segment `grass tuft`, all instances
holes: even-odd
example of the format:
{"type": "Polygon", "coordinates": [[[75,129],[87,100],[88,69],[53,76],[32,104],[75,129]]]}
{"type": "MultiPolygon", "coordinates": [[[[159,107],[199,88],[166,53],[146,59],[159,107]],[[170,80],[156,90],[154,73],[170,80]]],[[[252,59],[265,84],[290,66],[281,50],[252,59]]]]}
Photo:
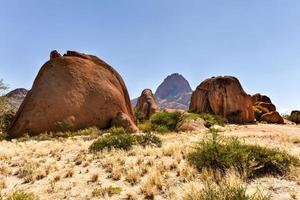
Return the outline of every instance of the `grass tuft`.
{"type": "Polygon", "coordinates": [[[185,200],[269,200],[271,199],[269,195],[263,195],[258,189],[256,193],[255,193],[251,195],[247,194],[246,191],[246,187],[245,187],[241,185],[233,185],[225,181],[220,184],[219,185],[209,181],[204,183],[204,187],[200,189],[198,188],[192,188],[191,191],[187,192],[183,198],[185,200]]]}
{"type": "Polygon", "coordinates": [[[28,193],[23,191],[15,191],[12,195],[8,196],[5,200],[39,200],[39,197],[32,193],[28,193]]]}

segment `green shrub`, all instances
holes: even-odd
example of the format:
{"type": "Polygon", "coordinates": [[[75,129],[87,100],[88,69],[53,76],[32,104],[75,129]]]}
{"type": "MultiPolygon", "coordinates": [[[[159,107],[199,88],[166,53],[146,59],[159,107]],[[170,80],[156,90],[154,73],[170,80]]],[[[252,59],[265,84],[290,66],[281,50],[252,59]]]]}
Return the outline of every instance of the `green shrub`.
{"type": "MultiPolygon", "coordinates": [[[[139,135],[124,132],[119,129],[118,131],[115,131],[111,133],[109,133],[101,137],[93,143],[92,144],[89,148],[92,151],[100,151],[104,149],[109,149],[109,150],[113,148],[117,149],[121,149],[128,150],[134,145],[151,146],[155,146],[160,147],[162,143],[160,139],[156,136],[150,133],[139,135]]],[[[118,129],[113,129],[116,130],[118,129]]]]}
{"type": "Polygon", "coordinates": [[[253,106],[253,110],[255,117],[257,121],[260,121],[262,115],[269,112],[269,111],[268,109],[258,105],[254,105],[256,106],[253,106]]]}
{"type": "Polygon", "coordinates": [[[152,146],[161,147],[162,143],[161,139],[153,134],[149,133],[145,133],[147,134],[139,135],[134,136],[137,138],[137,142],[139,145],[146,146],[152,146]]]}
{"type": "Polygon", "coordinates": [[[106,148],[110,150],[111,148],[120,149],[129,150],[133,145],[137,143],[136,139],[133,135],[128,133],[123,133],[125,134],[108,134],[103,136],[92,144],[89,149],[92,151],[98,151],[102,150],[106,148]]]}
{"type": "Polygon", "coordinates": [[[218,185],[214,183],[210,182],[206,182],[204,186],[201,190],[197,191],[192,191],[183,198],[185,200],[271,200],[270,196],[266,195],[263,195],[258,189],[255,194],[249,195],[246,193],[246,189],[244,186],[240,185],[232,185],[228,183],[223,181],[222,183],[218,185]]]}
{"type": "Polygon", "coordinates": [[[294,112],[296,113],[292,113],[289,117],[288,115],[288,120],[289,120],[297,124],[300,124],[300,113],[294,112]]]}
{"type": "Polygon", "coordinates": [[[204,125],[208,128],[209,128],[215,125],[224,126],[225,126],[225,120],[221,117],[217,115],[215,115],[208,113],[203,113],[194,115],[195,118],[197,115],[205,121],[205,124],[204,125]]]}
{"type": "Polygon", "coordinates": [[[298,164],[298,159],[286,153],[275,149],[271,149],[263,147],[256,145],[250,145],[242,143],[236,138],[227,139],[221,139],[215,132],[213,136],[208,139],[202,141],[196,145],[194,151],[189,154],[188,157],[189,162],[193,165],[199,170],[210,168],[214,170],[220,171],[225,173],[229,168],[234,167],[239,173],[247,178],[253,178],[262,176],[270,174],[271,175],[285,175],[289,170],[290,166],[298,164]]]}
{"type": "Polygon", "coordinates": [[[5,200],[39,200],[39,197],[32,193],[28,193],[23,191],[15,191],[12,195],[8,196],[5,200]]]}
{"type": "Polygon", "coordinates": [[[184,114],[181,112],[177,111],[175,112],[160,112],[153,115],[152,116],[150,119],[151,129],[153,131],[162,132],[166,132],[177,131],[178,126],[182,123],[184,119],[184,114]]]}

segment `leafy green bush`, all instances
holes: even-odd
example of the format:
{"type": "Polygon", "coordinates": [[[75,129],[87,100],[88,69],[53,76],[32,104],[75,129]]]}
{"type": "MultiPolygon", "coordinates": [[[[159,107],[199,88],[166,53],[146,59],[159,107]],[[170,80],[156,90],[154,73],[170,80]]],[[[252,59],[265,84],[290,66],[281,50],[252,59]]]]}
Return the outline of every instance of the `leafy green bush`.
{"type": "Polygon", "coordinates": [[[160,139],[156,136],[152,134],[148,133],[147,134],[139,135],[124,132],[119,128],[117,129],[113,129],[113,132],[107,134],[101,137],[93,143],[92,144],[89,148],[92,151],[100,151],[104,149],[109,149],[109,150],[113,148],[117,149],[121,149],[128,150],[134,145],[151,146],[155,146],[160,147],[162,143],[160,139]]]}
{"type": "Polygon", "coordinates": [[[184,118],[184,114],[181,112],[175,111],[177,112],[160,112],[153,115],[152,116],[150,119],[150,123],[148,123],[148,127],[146,127],[146,130],[144,129],[145,132],[149,132],[153,131],[160,132],[166,132],[177,131],[178,126],[183,122],[184,118]]]}
{"type": "Polygon", "coordinates": [[[192,191],[183,198],[186,200],[271,200],[270,196],[266,195],[263,195],[259,190],[254,194],[250,195],[246,194],[246,189],[244,186],[240,185],[232,185],[226,182],[222,182],[222,183],[218,185],[208,181],[201,190],[197,191],[192,191]]]}
{"type": "Polygon", "coordinates": [[[221,139],[215,132],[213,136],[206,140],[202,141],[196,145],[194,151],[188,155],[188,159],[190,163],[200,170],[206,168],[210,168],[214,170],[220,171],[225,173],[229,168],[233,167],[238,170],[239,173],[247,178],[253,178],[262,176],[270,174],[271,175],[285,175],[289,171],[289,167],[298,164],[298,159],[286,153],[275,149],[271,149],[263,147],[256,145],[250,145],[242,143],[236,138],[227,139],[221,139]]]}
{"type": "Polygon", "coordinates": [[[23,191],[15,191],[12,195],[8,196],[5,200],[39,200],[39,197],[32,193],[28,193],[23,191]]]}

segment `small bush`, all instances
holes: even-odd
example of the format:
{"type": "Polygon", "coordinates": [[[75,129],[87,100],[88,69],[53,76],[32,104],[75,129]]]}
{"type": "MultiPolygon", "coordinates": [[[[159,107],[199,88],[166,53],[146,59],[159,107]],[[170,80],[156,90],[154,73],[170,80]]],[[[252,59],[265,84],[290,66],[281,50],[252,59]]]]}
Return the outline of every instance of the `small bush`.
{"type": "Polygon", "coordinates": [[[32,193],[28,193],[23,191],[15,191],[12,195],[8,196],[5,200],[39,200],[39,197],[32,193]]]}
{"type": "Polygon", "coordinates": [[[113,149],[111,148],[128,150],[134,145],[151,146],[155,146],[160,147],[162,142],[161,141],[158,137],[154,135],[149,133],[141,135],[132,134],[124,132],[120,130],[116,131],[118,129],[113,129],[115,130],[111,133],[105,135],[100,138],[93,143],[92,144],[89,148],[92,151],[100,151],[104,149],[113,149]]]}
{"type": "Polygon", "coordinates": [[[162,143],[161,139],[153,134],[149,133],[147,133],[143,135],[138,135],[136,136],[138,141],[138,144],[144,146],[152,146],[161,147],[162,143]]]}
{"type": "Polygon", "coordinates": [[[261,120],[261,116],[264,114],[269,112],[269,111],[268,109],[258,105],[254,105],[256,106],[253,106],[253,110],[256,120],[259,121],[261,120]]]}
{"type": "Polygon", "coordinates": [[[122,188],[118,187],[108,186],[110,187],[101,188],[97,188],[93,189],[92,193],[93,197],[103,197],[107,194],[108,196],[112,196],[118,194],[120,194],[122,192],[122,188]]]}
{"type": "Polygon", "coordinates": [[[300,124],[300,113],[296,112],[294,113],[292,113],[289,117],[288,115],[288,120],[289,120],[297,124],[300,124]]]}
{"type": "Polygon", "coordinates": [[[163,133],[168,132],[177,131],[177,129],[183,121],[184,119],[184,114],[180,112],[176,111],[177,112],[160,112],[155,114],[151,116],[150,120],[145,122],[144,123],[139,125],[139,128],[145,132],[158,132],[163,133]]]}
{"type": "Polygon", "coordinates": [[[264,195],[258,190],[255,194],[250,195],[246,194],[246,189],[244,186],[240,185],[232,185],[226,182],[222,182],[222,183],[218,185],[214,183],[210,182],[206,182],[203,188],[198,191],[190,191],[190,194],[185,195],[183,199],[186,200],[271,200],[270,196],[264,195]]]}
{"type": "Polygon", "coordinates": [[[220,171],[225,173],[229,168],[233,167],[238,170],[239,173],[247,178],[253,178],[262,176],[270,174],[271,175],[285,175],[289,171],[289,167],[298,164],[298,159],[284,152],[255,145],[248,145],[240,142],[238,139],[234,138],[222,140],[215,132],[212,137],[207,140],[203,140],[195,146],[195,150],[188,155],[189,162],[193,165],[199,170],[210,168],[214,170],[220,171]]]}
{"type": "Polygon", "coordinates": [[[225,126],[225,120],[221,117],[217,115],[214,115],[209,113],[205,113],[197,114],[193,113],[193,118],[198,118],[196,117],[202,118],[205,122],[205,127],[209,128],[215,125],[224,126],[225,126]]]}

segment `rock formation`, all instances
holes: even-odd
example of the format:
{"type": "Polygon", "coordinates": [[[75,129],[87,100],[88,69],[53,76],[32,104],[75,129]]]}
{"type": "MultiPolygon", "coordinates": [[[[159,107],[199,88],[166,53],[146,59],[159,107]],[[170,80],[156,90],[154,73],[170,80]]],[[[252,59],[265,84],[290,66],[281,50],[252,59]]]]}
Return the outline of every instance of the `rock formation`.
{"type": "Polygon", "coordinates": [[[160,110],[155,97],[150,89],[144,89],[140,97],[138,98],[135,110],[139,119],[144,120],[149,120],[152,115],[160,110]]]}
{"type": "Polygon", "coordinates": [[[284,122],[283,118],[282,118],[278,112],[274,111],[266,113],[261,116],[261,121],[264,121],[270,123],[283,124],[284,122]]]}
{"type": "Polygon", "coordinates": [[[269,97],[265,95],[260,95],[262,94],[258,93],[253,95],[252,96],[251,98],[254,104],[257,102],[259,102],[272,103],[270,98],[269,97]]]}
{"type": "Polygon", "coordinates": [[[53,50],[52,52],[51,50],[50,56],[50,60],[53,59],[61,57],[61,54],[59,53],[55,50],[53,50]]]}
{"type": "MultiPolygon", "coordinates": [[[[181,75],[177,73],[174,73],[165,78],[164,81],[160,84],[155,93],[155,96],[158,104],[161,110],[166,109],[175,109],[188,110],[188,109],[190,102],[192,91],[192,90],[187,80],[181,75]]],[[[137,102],[137,99],[134,99],[130,102],[135,106],[137,102]]]]}
{"type": "Polygon", "coordinates": [[[28,92],[28,90],[23,88],[18,88],[16,89],[11,91],[5,95],[7,97],[9,105],[10,105],[11,109],[13,112],[17,112],[17,111],[25,98],[28,92]]]}
{"type": "Polygon", "coordinates": [[[172,98],[178,95],[187,93],[192,92],[192,90],[189,84],[185,78],[181,75],[177,73],[175,73],[173,74],[168,76],[157,89],[155,93],[155,96],[161,99],[167,99],[172,98]]]}
{"type": "Polygon", "coordinates": [[[253,105],[256,121],[264,121],[268,123],[278,123],[280,124],[284,122],[284,120],[276,110],[276,106],[274,105],[269,97],[265,95],[261,95],[259,92],[251,97],[253,105]]]}
{"type": "Polygon", "coordinates": [[[196,89],[193,93],[191,98],[190,109],[198,113],[211,113],[222,117],[230,122],[236,123],[253,122],[254,120],[254,113],[253,113],[251,97],[245,93],[238,79],[234,77],[228,76],[223,77],[219,76],[220,77],[213,77],[202,82],[196,89]]]}
{"type": "Polygon", "coordinates": [[[42,132],[49,131],[59,131],[64,127],[68,127],[72,130],[76,130],[92,126],[96,126],[100,128],[109,128],[114,118],[121,112],[128,117],[130,127],[123,127],[127,129],[138,130],[135,126],[135,117],[130,102],[129,96],[124,82],[120,75],[109,65],[95,56],[87,55],[72,51],[68,51],[64,56],[57,56],[59,53],[51,53],[51,59],[42,66],[33,84],[32,88],[28,93],[18,111],[15,119],[9,131],[9,135],[11,138],[20,136],[23,132],[32,135],[36,135],[42,132]]]}

